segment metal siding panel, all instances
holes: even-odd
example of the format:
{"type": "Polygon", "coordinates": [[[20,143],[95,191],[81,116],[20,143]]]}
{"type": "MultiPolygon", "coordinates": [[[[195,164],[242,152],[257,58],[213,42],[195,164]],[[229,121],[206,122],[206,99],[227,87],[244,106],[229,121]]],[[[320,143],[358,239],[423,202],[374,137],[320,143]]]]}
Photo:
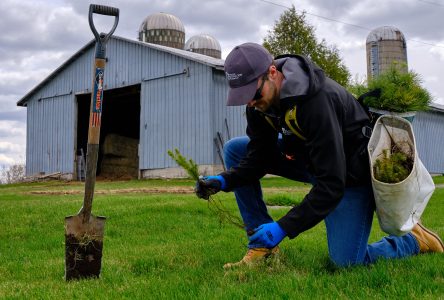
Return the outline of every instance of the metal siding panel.
{"type": "MultiPolygon", "coordinates": [[[[54,108],[54,98],[49,98],[40,102],[43,106],[45,117],[44,119],[43,130],[40,134],[41,138],[44,138],[43,151],[45,164],[44,171],[46,173],[52,172],[52,162],[51,160],[52,154],[50,150],[58,146],[53,143],[53,139],[55,132],[51,129],[53,128],[52,124],[55,117],[53,112],[54,108]]],[[[52,89],[51,93],[54,93],[54,89],[52,89]]],[[[51,85],[52,88],[55,85],[51,85]]]]}
{"type": "Polygon", "coordinates": [[[55,150],[53,153],[53,158],[52,160],[53,164],[52,169],[55,173],[60,170],[61,173],[63,169],[62,166],[62,158],[63,154],[61,150],[64,145],[62,142],[64,134],[61,132],[66,130],[66,127],[63,121],[66,120],[62,117],[64,116],[62,107],[64,106],[64,99],[60,99],[60,101],[56,101],[59,99],[54,99],[54,115],[53,130],[55,133],[53,141],[53,145],[57,145],[51,149],[55,150]]]}
{"type": "MultiPolygon", "coordinates": [[[[142,104],[141,144],[142,158],[140,164],[141,169],[152,169],[177,166],[174,162],[166,156],[167,150],[177,148],[186,156],[192,158],[199,164],[207,164],[220,163],[218,158],[213,140],[216,136],[217,130],[224,134],[224,140],[228,140],[225,125],[225,117],[229,123],[231,137],[239,136],[245,134],[246,123],[244,115],[245,107],[229,107],[225,106],[228,87],[223,72],[213,74],[213,70],[208,66],[188,61],[190,76],[179,76],[145,82],[142,86],[141,99],[142,104]]],[[[165,62],[166,70],[164,74],[179,72],[184,64],[183,59],[170,57],[170,62],[165,62]],[[176,69],[172,68],[176,64],[176,69]]]]}
{"type": "Polygon", "coordinates": [[[140,61],[141,55],[141,45],[125,42],[125,53],[121,53],[126,57],[126,65],[124,65],[125,75],[126,73],[125,85],[129,85],[136,84],[140,82],[141,70],[141,65],[140,61]]]}
{"type": "Polygon", "coordinates": [[[190,75],[185,82],[185,88],[188,92],[183,99],[182,99],[185,111],[184,118],[187,119],[183,134],[184,138],[181,147],[183,152],[185,153],[199,164],[206,164],[208,160],[205,153],[208,153],[207,140],[210,130],[208,122],[209,114],[208,101],[205,93],[207,89],[205,82],[206,75],[205,70],[201,65],[193,63],[190,67],[190,75]]]}
{"type": "Polygon", "coordinates": [[[444,112],[428,111],[426,112],[418,112],[414,119],[413,124],[417,146],[418,155],[425,166],[430,173],[444,174],[444,157],[442,154],[442,149],[444,149],[444,140],[442,137],[444,134],[444,112]]]}
{"type": "MultiPolygon", "coordinates": [[[[26,137],[25,158],[25,175],[31,174],[30,173],[30,166],[29,162],[30,152],[29,145],[31,144],[30,141],[30,127],[28,126],[26,126],[26,137]]],[[[30,112],[29,104],[28,102],[26,120],[26,124],[30,124],[31,123],[33,114],[28,113],[30,112]]]]}
{"type": "Polygon", "coordinates": [[[64,172],[70,172],[71,169],[74,174],[75,167],[74,169],[75,163],[74,164],[75,154],[75,149],[76,145],[75,140],[76,135],[75,130],[75,123],[73,120],[73,116],[78,114],[77,113],[75,105],[74,107],[75,99],[74,96],[72,99],[68,99],[67,107],[72,113],[67,116],[69,117],[65,119],[67,129],[67,133],[64,137],[63,145],[65,145],[64,153],[65,152],[68,154],[64,156],[63,167],[64,165],[64,172]]]}
{"type": "Polygon", "coordinates": [[[36,120],[36,131],[34,131],[34,137],[33,137],[36,144],[36,148],[34,154],[34,158],[36,163],[35,167],[35,171],[36,173],[42,171],[43,171],[43,160],[39,159],[42,155],[43,151],[43,142],[39,135],[39,133],[43,131],[43,121],[45,116],[43,114],[44,110],[42,105],[37,105],[41,103],[35,100],[36,109],[38,116],[36,120]]]}
{"type": "Polygon", "coordinates": [[[105,71],[105,79],[106,89],[119,88],[130,84],[134,84],[134,82],[130,82],[129,75],[131,68],[131,61],[135,61],[137,58],[135,55],[135,49],[134,45],[123,41],[111,39],[109,44],[107,47],[107,56],[108,60],[105,71]]]}
{"type": "Polygon", "coordinates": [[[54,172],[73,173],[74,169],[75,127],[76,114],[75,97],[74,93],[79,91],[83,92],[90,90],[92,78],[93,48],[82,56],[74,63],[68,66],[55,78],[46,85],[35,95],[27,102],[27,144],[26,151],[27,175],[33,175],[41,172],[50,173],[54,172]],[[72,91],[72,94],[67,94],[72,91]]]}
{"type": "Polygon", "coordinates": [[[35,128],[36,130],[35,122],[35,118],[37,115],[35,108],[35,101],[30,101],[27,106],[27,131],[26,129],[27,134],[26,139],[26,175],[30,175],[34,173],[35,167],[35,160],[33,159],[33,155],[35,152],[35,148],[36,144],[33,139],[34,133],[35,128]]]}
{"type": "Polygon", "coordinates": [[[147,156],[148,152],[146,131],[148,124],[147,125],[148,102],[147,104],[148,98],[148,92],[147,85],[142,83],[141,85],[140,100],[141,109],[140,124],[140,129],[139,152],[139,169],[146,169],[148,165],[149,160],[147,156]]]}
{"type": "MultiPolygon", "coordinates": [[[[198,164],[209,163],[208,146],[213,142],[208,140],[209,135],[208,120],[208,99],[207,88],[212,74],[207,72],[209,68],[181,58],[176,59],[171,57],[164,65],[167,70],[162,74],[172,74],[179,73],[188,65],[190,69],[190,76],[180,75],[148,81],[142,84],[142,107],[141,146],[143,154],[143,159],[140,165],[142,169],[152,169],[176,166],[167,155],[167,150],[177,148],[185,155],[194,158],[198,164]]],[[[161,70],[158,65],[157,71],[161,70]]]]}
{"type": "Polygon", "coordinates": [[[36,141],[34,137],[35,136],[34,132],[37,128],[37,122],[38,112],[36,108],[35,101],[29,101],[27,108],[27,113],[32,116],[28,118],[27,127],[27,143],[26,147],[27,151],[26,161],[27,165],[27,176],[35,173],[37,168],[36,167],[36,161],[34,157],[38,146],[36,141]]]}
{"type": "MultiPolygon", "coordinates": [[[[157,147],[163,143],[161,131],[165,131],[161,126],[158,117],[164,113],[157,106],[159,105],[157,99],[163,98],[165,90],[162,79],[150,81],[142,82],[141,87],[141,110],[142,114],[141,119],[141,131],[140,142],[142,155],[139,163],[141,169],[151,169],[156,167],[154,152],[157,152],[157,147]]],[[[143,64],[142,69],[142,78],[146,79],[158,77],[164,75],[164,68],[162,54],[158,51],[150,51],[147,49],[143,49],[149,51],[144,51],[142,55],[142,60],[143,64]]],[[[168,124],[168,119],[164,121],[168,124]]]]}
{"type": "Polygon", "coordinates": [[[93,49],[92,49],[84,55],[77,61],[77,65],[81,66],[76,77],[80,79],[78,83],[78,87],[77,85],[74,90],[76,92],[91,92],[92,87],[92,83],[94,55],[93,49]]]}
{"type": "Polygon", "coordinates": [[[39,172],[47,172],[48,170],[47,149],[46,145],[47,145],[49,141],[49,134],[47,131],[47,126],[46,126],[49,119],[49,115],[46,107],[48,103],[47,101],[39,101],[38,105],[39,105],[40,110],[42,118],[40,121],[40,130],[37,134],[37,138],[39,139],[40,143],[40,153],[40,158],[42,161],[39,170],[39,172]],[[47,132],[44,135],[43,132],[47,132]]]}
{"type": "Polygon", "coordinates": [[[192,124],[193,128],[191,129],[197,132],[194,148],[194,159],[200,164],[212,164],[214,155],[213,153],[214,145],[213,140],[214,136],[213,133],[214,131],[211,118],[212,118],[211,111],[211,99],[209,99],[209,91],[211,88],[211,68],[201,64],[195,64],[195,67],[198,73],[194,82],[194,91],[197,91],[196,95],[188,100],[194,102],[194,110],[191,114],[191,116],[195,116],[192,120],[196,121],[192,124]]]}
{"type": "Polygon", "coordinates": [[[219,157],[218,149],[221,151],[221,155],[223,155],[222,148],[223,150],[223,145],[218,148],[213,140],[216,139],[219,144],[219,138],[217,133],[220,133],[223,140],[225,140],[222,129],[223,127],[221,126],[224,115],[225,110],[224,106],[221,110],[220,100],[217,96],[216,84],[213,72],[210,69],[211,82],[209,86],[209,91],[210,113],[211,117],[210,124],[212,139],[213,143],[210,151],[211,155],[211,164],[223,164],[219,157]]]}
{"type": "MultiPolygon", "coordinates": [[[[245,110],[245,106],[226,106],[226,100],[228,92],[228,87],[224,73],[213,69],[212,79],[213,83],[213,91],[212,102],[213,110],[212,112],[214,123],[213,135],[216,136],[217,132],[221,133],[224,142],[228,141],[228,134],[225,123],[225,118],[228,124],[230,137],[231,138],[245,135],[246,121],[244,114],[245,110]]],[[[216,147],[214,145],[214,159],[213,163],[217,164],[221,163],[217,153],[216,147]]]]}
{"type": "Polygon", "coordinates": [[[117,46],[113,39],[108,42],[106,56],[107,59],[104,76],[104,88],[105,90],[120,86],[115,82],[119,81],[120,72],[117,71],[120,61],[118,56],[119,52],[119,51],[115,49],[117,46]]]}
{"type": "Polygon", "coordinates": [[[74,154],[72,149],[74,148],[72,136],[74,124],[67,115],[73,114],[72,107],[72,101],[74,101],[74,95],[67,95],[65,96],[55,97],[38,101],[36,98],[28,102],[28,113],[29,115],[27,128],[27,165],[28,163],[27,172],[28,175],[38,174],[40,172],[51,173],[56,172],[69,173],[73,173],[73,166],[74,154]]]}

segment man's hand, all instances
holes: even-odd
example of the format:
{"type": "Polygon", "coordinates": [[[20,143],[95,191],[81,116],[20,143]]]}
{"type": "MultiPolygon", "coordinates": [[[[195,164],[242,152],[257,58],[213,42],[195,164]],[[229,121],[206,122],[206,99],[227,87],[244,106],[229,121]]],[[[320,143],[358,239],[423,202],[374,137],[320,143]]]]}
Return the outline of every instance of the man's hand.
{"type": "Polygon", "coordinates": [[[273,223],[268,223],[261,225],[254,230],[255,233],[249,237],[249,243],[262,245],[266,248],[272,248],[279,244],[287,235],[277,222],[271,222],[273,223]]]}
{"type": "Polygon", "coordinates": [[[214,176],[200,177],[199,179],[196,183],[195,192],[198,197],[203,199],[208,200],[210,196],[218,192],[225,187],[225,179],[220,175],[216,175],[218,176],[214,176]]]}

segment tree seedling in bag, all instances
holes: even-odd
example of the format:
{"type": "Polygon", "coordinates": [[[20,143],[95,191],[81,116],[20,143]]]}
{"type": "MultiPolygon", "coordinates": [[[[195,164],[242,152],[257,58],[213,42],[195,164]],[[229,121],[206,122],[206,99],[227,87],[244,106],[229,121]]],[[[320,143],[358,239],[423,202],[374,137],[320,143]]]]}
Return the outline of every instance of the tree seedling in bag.
{"type": "Polygon", "coordinates": [[[407,178],[411,171],[413,167],[413,158],[403,152],[395,145],[392,149],[383,149],[383,157],[375,160],[374,169],[375,178],[381,182],[390,183],[397,183],[402,181],[407,178]]]}

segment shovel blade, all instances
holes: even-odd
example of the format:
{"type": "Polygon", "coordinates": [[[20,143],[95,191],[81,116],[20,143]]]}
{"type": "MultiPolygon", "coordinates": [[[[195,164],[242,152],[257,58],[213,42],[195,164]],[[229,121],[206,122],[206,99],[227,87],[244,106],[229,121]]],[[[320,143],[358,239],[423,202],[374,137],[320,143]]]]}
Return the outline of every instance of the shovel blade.
{"type": "Polygon", "coordinates": [[[83,223],[83,215],[80,214],[75,216],[70,216],[65,218],[65,278],[67,281],[75,279],[91,278],[98,278],[100,274],[103,244],[105,217],[98,217],[91,215],[88,223],[83,223]]]}

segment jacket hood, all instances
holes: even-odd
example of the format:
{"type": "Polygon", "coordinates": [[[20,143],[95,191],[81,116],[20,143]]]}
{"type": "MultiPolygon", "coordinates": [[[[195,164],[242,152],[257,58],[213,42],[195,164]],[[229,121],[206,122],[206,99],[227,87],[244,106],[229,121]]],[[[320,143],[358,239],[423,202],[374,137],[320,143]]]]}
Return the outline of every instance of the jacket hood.
{"type": "Polygon", "coordinates": [[[324,84],[325,80],[325,76],[324,71],[315,64],[303,56],[299,55],[282,55],[275,58],[275,62],[277,69],[283,73],[285,78],[282,83],[280,93],[280,99],[283,100],[287,98],[304,97],[302,98],[309,97],[316,94],[324,84]]]}

